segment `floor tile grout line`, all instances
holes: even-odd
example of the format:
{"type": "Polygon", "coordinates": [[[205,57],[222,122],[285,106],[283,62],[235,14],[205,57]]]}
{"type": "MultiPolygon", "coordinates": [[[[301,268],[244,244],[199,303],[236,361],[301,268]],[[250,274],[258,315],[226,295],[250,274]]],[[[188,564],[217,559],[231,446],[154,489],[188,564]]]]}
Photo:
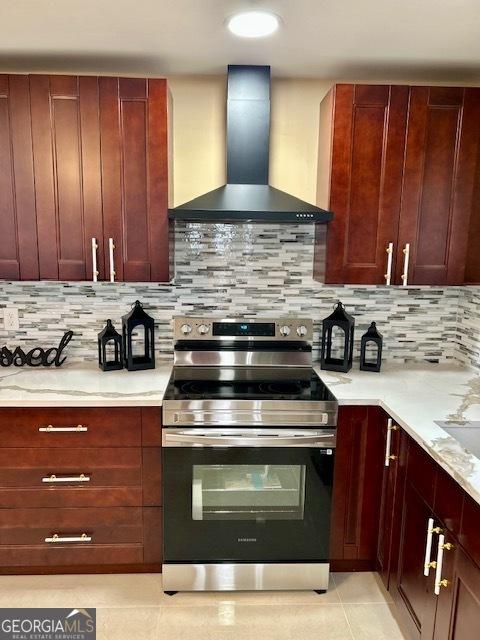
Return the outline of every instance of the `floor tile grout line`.
{"type": "Polygon", "coordinates": [[[353,634],[353,632],[345,607],[341,598],[340,592],[334,576],[333,574],[329,574],[331,578],[341,606],[350,634],[351,638],[351,640],[355,640],[355,638],[353,634]]]}
{"type": "Polygon", "coordinates": [[[351,636],[351,640],[355,640],[355,636],[354,636],[352,627],[347,613],[344,605],[342,601],[340,604],[341,604],[342,610],[347,623],[348,628],[351,636]]]}

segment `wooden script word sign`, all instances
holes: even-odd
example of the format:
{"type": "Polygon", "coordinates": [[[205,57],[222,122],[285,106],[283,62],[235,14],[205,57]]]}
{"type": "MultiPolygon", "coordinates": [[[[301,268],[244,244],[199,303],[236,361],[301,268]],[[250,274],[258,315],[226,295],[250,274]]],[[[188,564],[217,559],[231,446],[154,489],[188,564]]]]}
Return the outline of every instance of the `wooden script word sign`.
{"type": "Polygon", "coordinates": [[[67,331],[62,338],[58,347],[53,347],[46,350],[39,347],[35,347],[26,353],[18,346],[13,352],[5,346],[1,349],[0,356],[0,366],[7,367],[13,365],[18,367],[26,365],[34,367],[44,366],[49,367],[53,365],[57,367],[61,366],[65,361],[67,357],[61,357],[64,350],[73,337],[73,331],[67,331]]]}

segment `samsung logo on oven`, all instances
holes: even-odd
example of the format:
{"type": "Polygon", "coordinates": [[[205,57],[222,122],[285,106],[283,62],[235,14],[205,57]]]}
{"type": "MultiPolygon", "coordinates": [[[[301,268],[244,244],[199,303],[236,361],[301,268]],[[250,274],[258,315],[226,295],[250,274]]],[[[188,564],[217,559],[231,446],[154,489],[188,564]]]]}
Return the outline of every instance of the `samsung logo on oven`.
{"type": "Polygon", "coordinates": [[[239,542],[257,542],[257,538],[253,538],[241,537],[236,540],[239,542]]]}

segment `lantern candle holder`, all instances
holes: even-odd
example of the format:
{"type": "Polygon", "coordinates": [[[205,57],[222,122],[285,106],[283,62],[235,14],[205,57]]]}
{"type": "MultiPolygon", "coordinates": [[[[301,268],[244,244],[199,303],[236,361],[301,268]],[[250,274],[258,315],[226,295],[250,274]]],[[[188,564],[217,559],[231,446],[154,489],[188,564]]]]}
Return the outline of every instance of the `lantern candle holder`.
{"type": "Polygon", "coordinates": [[[149,369],[155,368],[154,319],[144,311],[142,304],[137,300],[134,304],[132,310],[122,318],[123,349],[125,366],[129,371],[149,369]]]}
{"type": "Polygon", "coordinates": [[[360,370],[365,371],[379,372],[381,367],[381,363],[383,343],[383,336],[378,331],[376,327],[376,323],[372,322],[366,333],[362,336],[361,341],[360,370]]]}
{"type": "Polygon", "coordinates": [[[342,372],[347,372],[352,368],[353,355],[354,333],[355,320],[351,315],[347,313],[343,304],[339,300],[332,314],[323,320],[322,325],[321,364],[321,369],[342,372]]]}
{"type": "Polygon", "coordinates": [[[110,319],[108,319],[105,327],[98,335],[98,357],[99,367],[104,371],[118,370],[123,368],[123,354],[122,337],[116,330],[110,319]]]}

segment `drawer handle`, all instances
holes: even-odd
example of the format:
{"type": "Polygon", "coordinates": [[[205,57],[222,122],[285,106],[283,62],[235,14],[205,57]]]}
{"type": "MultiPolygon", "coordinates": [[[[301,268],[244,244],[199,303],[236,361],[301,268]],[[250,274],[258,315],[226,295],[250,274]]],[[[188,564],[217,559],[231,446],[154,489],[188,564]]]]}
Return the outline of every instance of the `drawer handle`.
{"type": "Polygon", "coordinates": [[[41,432],[51,433],[64,432],[88,432],[88,427],[80,424],[75,426],[59,427],[55,427],[51,424],[44,427],[39,427],[38,431],[41,432]]]}
{"type": "Polygon", "coordinates": [[[45,543],[88,543],[92,541],[92,536],[85,533],[80,534],[82,535],[63,536],[57,535],[59,534],[54,534],[50,537],[45,537],[45,543]]]}
{"type": "Polygon", "coordinates": [[[42,478],[42,483],[81,483],[90,481],[91,477],[82,473],[80,475],[74,476],[58,476],[54,474],[42,478]]]}

